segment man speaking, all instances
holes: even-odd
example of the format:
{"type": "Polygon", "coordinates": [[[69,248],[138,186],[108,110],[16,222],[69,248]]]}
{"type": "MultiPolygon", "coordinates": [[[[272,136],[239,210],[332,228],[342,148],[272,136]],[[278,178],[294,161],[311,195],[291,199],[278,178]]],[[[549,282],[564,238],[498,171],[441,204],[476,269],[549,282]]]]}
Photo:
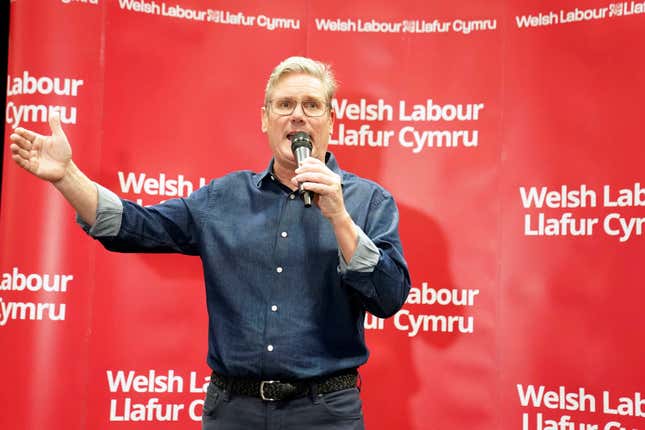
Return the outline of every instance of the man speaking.
{"type": "Polygon", "coordinates": [[[398,212],[392,196],[377,184],[341,170],[334,156],[326,150],[335,123],[331,103],[337,85],[328,65],[303,57],[290,57],[279,64],[270,75],[261,112],[261,126],[274,156],[264,172],[238,171],[214,180],[188,196],[145,208],[119,197],[88,179],[73,162],[71,149],[57,117],[50,118],[51,136],[44,136],[18,127],[11,136],[12,157],[18,165],[38,177],[51,182],[74,207],[83,228],[109,250],[121,252],[175,252],[198,256],[202,259],[209,317],[208,364],[213,371],[204,404],[202,424],[204,430],[255,429],[362,429],[364,425],[357,381],[357,368],[368,360],[363,325],[365,310],[381,318],[392,316],[404,303],[411,285],[398,234],[398,212]]]}

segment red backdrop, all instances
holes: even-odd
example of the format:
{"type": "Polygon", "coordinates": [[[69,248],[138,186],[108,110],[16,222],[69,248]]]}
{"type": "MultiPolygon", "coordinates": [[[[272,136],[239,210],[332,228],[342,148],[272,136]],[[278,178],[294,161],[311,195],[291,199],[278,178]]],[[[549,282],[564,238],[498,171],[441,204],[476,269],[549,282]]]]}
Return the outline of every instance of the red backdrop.
{"type": "Polygon", "coordinates": [[[401,233],[414,285],[406,306],[391,320],[366,319],[371,356],[362,373],[367,428],[372,429],[637,430],[645,427],[641,292],[645,194],[641,188],[644,157],[641,99],[645,98],[644,65],[639,45],[645,34],[644,2],[494,0],[460,2],[285,1],[270,3],[255,1],[16,0],[12,2],[0,243],[0,429],[198,429],[206,367],[206,316],[200,263],[189,256],[110,254],[75,226],[73,212],[54,189],[12,165],[7,137],[17,125],[47,133],[46,114],[59,108],[78,165],[93,179],[127,198],[150,204],[172,197],[174,184],[184,196],[202,182],[237,169],[263,170],[271,154],[259,127],[265,82],[273,66],[289,55],[306,55],[332,64],[341,83],[334,105],[337,117],[331,148],[343,168],[381,183],[395,195],[401,214],[401,233]],[[149,383],[156,375],[175,381],[167,387],[149,383]]]}

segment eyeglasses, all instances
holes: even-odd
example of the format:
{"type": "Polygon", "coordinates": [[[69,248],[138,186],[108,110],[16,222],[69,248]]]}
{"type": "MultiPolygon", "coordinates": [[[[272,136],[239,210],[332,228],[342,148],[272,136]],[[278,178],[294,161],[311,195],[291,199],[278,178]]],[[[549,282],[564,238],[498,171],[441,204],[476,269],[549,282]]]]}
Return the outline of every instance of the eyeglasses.
{"type": "Polygon", "coordinates": [[[290,115],[295,111],[298,104],[300,103],[304,114],[309,117],[319,117],[325,114],[329,106],[319,99],[313,98],[305,99],[299,102],[297,100],[290,98],[277,98],[279,99],[270,100],[268,105],[273,113],[283,116],[290,115]]]}

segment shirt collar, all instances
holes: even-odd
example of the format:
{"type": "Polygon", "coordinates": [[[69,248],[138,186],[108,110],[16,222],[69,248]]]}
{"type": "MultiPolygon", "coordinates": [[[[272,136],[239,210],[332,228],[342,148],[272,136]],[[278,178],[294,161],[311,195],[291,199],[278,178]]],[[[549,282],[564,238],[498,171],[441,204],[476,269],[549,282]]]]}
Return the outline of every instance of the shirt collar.
{"type": "MultiPolygon", "coordinates": [[[[259,189],[265,180],[270,180],[273,175],[273,171],[274,159],[272,158],[269,163],[268,167],[263,171],[254,175],[254,182],[259,189]]],[[[326,152],[325,161],[327,167],[335,173],[342,177],[342,172],[334,156],[331,152],[326,152]]]]}

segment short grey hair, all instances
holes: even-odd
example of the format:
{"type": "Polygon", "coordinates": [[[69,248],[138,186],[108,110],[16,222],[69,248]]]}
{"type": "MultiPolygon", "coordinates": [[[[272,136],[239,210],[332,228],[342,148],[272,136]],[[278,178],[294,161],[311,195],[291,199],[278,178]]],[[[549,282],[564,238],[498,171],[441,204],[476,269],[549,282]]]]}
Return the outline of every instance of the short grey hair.
{"type": "Polygon", "coordinates": [[[310,75],[317,78],[322,82],[326,98],[326,103],[329,104],[335,93],[338,85],[333,73],[330,65],[309,58],[297,56],[293,56],[286,59],[277,65],[270,75],[265,91],[265,107],[269,102],[270,95],[274,88],[283,77],[292,73],[302,73],[310,75]]]}

